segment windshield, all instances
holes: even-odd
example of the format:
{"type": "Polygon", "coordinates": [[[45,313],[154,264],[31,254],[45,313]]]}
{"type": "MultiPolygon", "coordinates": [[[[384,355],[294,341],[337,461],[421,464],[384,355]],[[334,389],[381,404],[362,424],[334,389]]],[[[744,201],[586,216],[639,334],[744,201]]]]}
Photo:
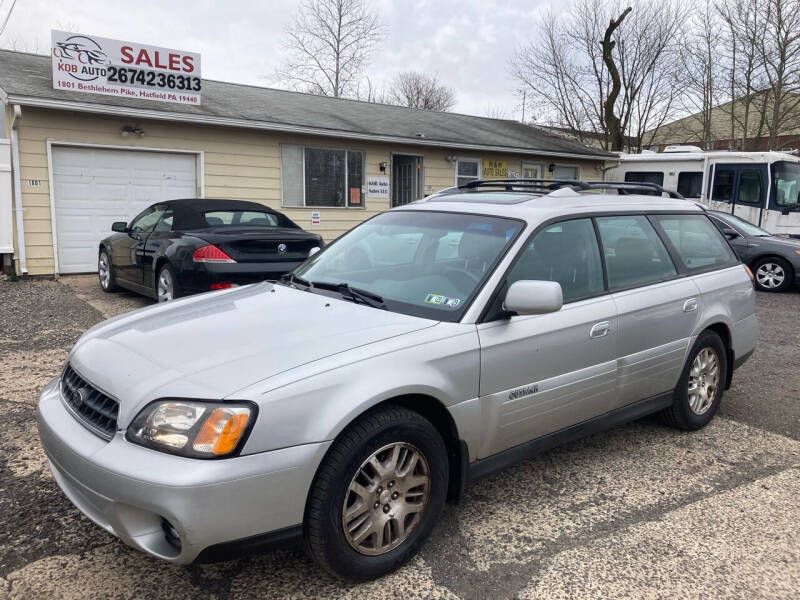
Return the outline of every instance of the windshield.
{"type": "Polygon", "coordinates": [[[423,211],[394,211],[381,214],[359,226],[299,267],[293,274],[309,282],[332,285],[348,284],[352,288],[379,296],[388,310],[445,321],[458,321],[469,302],[524,225],[520,221],[490,216],[423,211]]]}
{"type": "Polygon", "coordinates": [[[721,213],[712,213],[716,216],[744,234],[750,236],[757,236],[761,237],[766,236],[771,236],[772,234],[741,218],[733,215],[721,213]]]}
{"type": "Polygon", "coordinates": [[[773,195],[776,203],[780,206],[792,206],[798,204],[800,191],[800,164],[786,161],[780,161],[773,164],[773,171],[772,175],[773,181],[773,195]]]}

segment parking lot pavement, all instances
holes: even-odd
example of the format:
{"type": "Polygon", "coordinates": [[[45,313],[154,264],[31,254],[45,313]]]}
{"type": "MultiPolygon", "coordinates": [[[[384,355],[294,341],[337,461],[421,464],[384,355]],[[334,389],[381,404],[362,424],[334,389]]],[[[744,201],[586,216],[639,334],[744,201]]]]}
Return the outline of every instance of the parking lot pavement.
{"type": "Polygon", "coordinates": [[[699,433],[676,432],[649,418],[548,452],[474,485],[462,505],[448,508],[422,553],[402,570],[379,581],[361,585],[343,584],[322,573],[297,546],[216,565],[172,566],[130,549],[79,514],[58,490],[47,469],[35,428],[34,411],[37,390],[59,371],[71,345],[84,330],[104,318],[152,303],[132,294],[102,294],[94,277],[64,277],[59,281],[0,283],[0,399],[4,423],[0,430],[0,598],[603,598],[794,598],[800,589],[800,369],[800,294],[757,295],[762,334],[755,356],[737,373],[717,419],[699,433]]]}

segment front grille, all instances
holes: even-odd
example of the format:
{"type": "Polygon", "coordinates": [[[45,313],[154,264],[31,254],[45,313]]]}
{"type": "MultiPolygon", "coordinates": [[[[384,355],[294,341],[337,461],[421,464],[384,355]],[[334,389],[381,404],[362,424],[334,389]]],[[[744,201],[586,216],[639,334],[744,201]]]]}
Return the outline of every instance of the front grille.
{"type": "Polygon", "coordinates": [[[98,435],[106,439],[111,439],[116,431],[118,411],[119,406],[117,401],[107,396],[87,382],[68,364],[62,376],[61,385],[61,391],[63,399],[74,415],[86,426],[98,435]]]}

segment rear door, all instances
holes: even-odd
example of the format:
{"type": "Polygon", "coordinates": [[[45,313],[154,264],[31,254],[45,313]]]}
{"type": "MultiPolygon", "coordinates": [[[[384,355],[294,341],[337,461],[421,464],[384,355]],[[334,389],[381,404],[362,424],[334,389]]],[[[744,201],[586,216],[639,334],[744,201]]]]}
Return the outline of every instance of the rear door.
{"type": "Polygon", "coordinates": [[[592,220],[585,218],[553,224],[536,233],[521,252],[501,287],[495,304],[485,322],[478,325],[481,348],[480,394],[486,434],[478,459],[607,412],[613,404],[616,384],[616,348],[618,328],[615,304],[605,292],[602,263],[592,220]],[[561,283],[565,303],[561,311],[544,315],[503,317],[501,309],[502,299],[511,283],[519,280],[549,280],[561,283]]]}
{"type": "Polygon", "coordinates": [[[671,390],[677,380],[700,308],[700,292],[692,280],[682,276],[673,262],[664,243],[645,215],[600,216],[596,220],[607,268],[609,288],[618,313],[619,331],[617,338],[618,370],[618,389],[612,408],[616,408],[671,390]]]}
{"type": "Polygon", "coordinates": [[[710,206],[714,209],[733,214],[758,225],[763,221],[763,210],[766,206],[768,187],[767,165],[756,163],[715,163],[713,167],[713,174],[710,190],[710,206]]]}

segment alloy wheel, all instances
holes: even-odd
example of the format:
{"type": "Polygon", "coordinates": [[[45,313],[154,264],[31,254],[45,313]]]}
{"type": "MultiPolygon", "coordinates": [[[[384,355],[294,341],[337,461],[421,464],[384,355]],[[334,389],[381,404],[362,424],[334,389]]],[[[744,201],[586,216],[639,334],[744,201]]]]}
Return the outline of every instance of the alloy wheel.
{"type": "Polygon", "coordinates": [[[430,486],[430,470],[425,456],[415,447],[407,443],[397,442],[381,447],[363,462],[352,479],[346,492],[342,510],[342,522],[346,539],[350,546],[359,553],[372,556],[383,554],[395,548],[405,541],[420,520],[428,501],[430,486]]]}
{"type": "Polygon", "coordinates": [[[769,289],[774,289],[780,287],[785,280],[786,274],[783,268],[779,264],[768,262],[761,265],[757,270],[755,275],[758,282],[762,287],[769,289]]]}
{"type": "Polygon", "coordinates": [[[719,358],[715,350],[709,347],[704,347],[697,355],[694,360],[689,374],[688,391],[688,399],[690,408],[696,415],[701,415],[708,411],[714,400],[719,385],[720,375],[720,365],[719,358]]]}
{"type": "Polygon", "coordinates": [[[165,302],[173,299],[174,293],[174,285],[170,271],[166,268],[161,270],[158,278],[157,287],[157,294],[158,302],[165,302]]]}
{"type": "Polygon", "coordinates": [[[104,252],[100,254],[98,264],[98,273],[101,285],[105,289],[109,288],[110,280],[110,267],[107,255],[104,252]]]}

